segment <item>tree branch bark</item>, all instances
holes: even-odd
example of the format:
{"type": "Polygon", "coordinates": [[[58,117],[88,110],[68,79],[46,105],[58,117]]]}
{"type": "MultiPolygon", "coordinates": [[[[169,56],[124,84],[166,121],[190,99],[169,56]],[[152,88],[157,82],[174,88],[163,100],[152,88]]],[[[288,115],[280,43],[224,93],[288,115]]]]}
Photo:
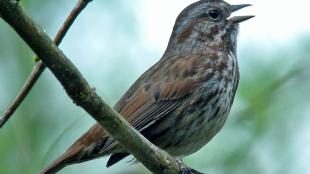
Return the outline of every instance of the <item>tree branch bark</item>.
{"type": "Polygon", "coordinates": [[[82,107],[87,112],[112,135],[115,139],[141,162],[151,171],[156,174],[197,174],[200,173],[187,167],[164,151],[158,148],[141,135],[138,131],[131,127],[129,123],[101,99],[89,85],[82,75],[73,64],[46,34],[24,11],[16,0],[0,0],[0,14],[5,21],[17,32],[38,56],[42,61],[52,72],[64,88],[69,96],[77,105],[82,107]]]}
{"type": "MultiPolygon", "coordinates": [[[[14,113],[29,93],[32,88],[37,81],[38,79],[45,69],[45,65],[42,62],[37,56],[35,59],[37,61],[35,66],[21,89],[14,100],[12,102],[5,111],[3,115],[0,119],[0,130],[14,113]]],[[[77,17],[81,12],[92,0],[79,0],[75,7],[71,12],[69,16],[68,16],[60,29],[57,33],[54,39],[54,44],[59,45],[77,17]]]]}

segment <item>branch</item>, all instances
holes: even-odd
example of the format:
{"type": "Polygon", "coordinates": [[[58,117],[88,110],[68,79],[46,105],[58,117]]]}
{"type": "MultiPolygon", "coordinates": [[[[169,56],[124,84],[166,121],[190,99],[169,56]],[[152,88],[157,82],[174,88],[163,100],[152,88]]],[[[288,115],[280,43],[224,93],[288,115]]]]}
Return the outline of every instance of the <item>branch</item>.
{"type": "Polygon", "coordinates": [[[32,88],[35,83],[38,79],[40,75],[41,75],[45,68],[44,64],[40,61],[38,62],[37,62],[34,68],[31,73],[27,79],[25,83],[18,94],[14,100],[8,107],[5,111],[3,115],[0,119],[0,130],[15,112],[16,110],[20,105],[32,88]]]}
{"type": "MultiPolygon", "coordinates": [[[[20,105],[29,93],[32,88],[37,81],[38,79],[45,69],[45,65],[42,62],[37,56],[34,60],[37,60],[36,64],[34,68],[28,77],[26,81],[16,97],[5,111],[3,115],[0,119],[0,130],[4,125],[10,118],[15,112],[16,110],[20,105]]],[[[54,39],[54,44],[59,45],[77,17],[81,12],[88,4],[88,3],[93,0],[79,0],[75,7],[68,16],[60,29],[57,33],[54,39]]]]}
{"type": "Polygon", "coordinates": [[[101,100],[101,99],[90,86],[78,70],[68,58],[64,54],[52,41],[38,25],[34,23],[32,19],[26,15],[24,11],[18,3],[14,0],[0,0],[0,14],[3,18],[24,40],[41,59],[44,64],[49,68],[64,88],[69,96],[77,105],[82,107],[87,112],[112,135],[115,139],[141,162],[151,171],[156,174],[194,174],[194,173],[198,174],[200,172],[188,168],[176,160],[164,151],[158,148],[141,135],[138,131],[131,127],[129,123],[114,110],[101,100]]]}

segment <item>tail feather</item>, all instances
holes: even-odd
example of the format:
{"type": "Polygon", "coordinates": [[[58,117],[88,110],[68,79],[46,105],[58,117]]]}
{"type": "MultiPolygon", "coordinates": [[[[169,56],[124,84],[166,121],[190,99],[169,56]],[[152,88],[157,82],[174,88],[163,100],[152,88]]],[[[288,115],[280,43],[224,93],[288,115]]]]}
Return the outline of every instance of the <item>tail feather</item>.
{"type": "Polygon", "coordinates": [[[71,152],[67,152],[62,155],[58,158],[52,163],[47,167],[38,174],[54,174],[68,165],[74,163],[76,157],[79,153],[79,151],[72,152],[71,150],[71,152]]]}
{"type": "Polygon", "coordinates": [[[116,145],[117,147],[117,143],[115,143],[114,139],[110,139],[110,138],[106,132],[99,124],[95,124],[92,128],[81,137],[62,155],[58,158],[50,165],[45,169],[38,174],[54,174],[68,165],[79,163],[97,158],[111,154],[113,148],[114,149],[116,145]]]}
{"type": "Polygon", "coordinates": [[[109,167],[120,161],[129,155],[131,154],[127,153],[114,153],[116,154],[112,154],[109,159],[106,166],[109,167]]]}
{"type": "Polygon", "coordinates": [[[63,158],[60,158],[56,160],[50,165],[38,174],[54,174],[58,172],[58,171],[62,169],[67,165],[69,165],[65,162],[67,161],[63,158]]]}

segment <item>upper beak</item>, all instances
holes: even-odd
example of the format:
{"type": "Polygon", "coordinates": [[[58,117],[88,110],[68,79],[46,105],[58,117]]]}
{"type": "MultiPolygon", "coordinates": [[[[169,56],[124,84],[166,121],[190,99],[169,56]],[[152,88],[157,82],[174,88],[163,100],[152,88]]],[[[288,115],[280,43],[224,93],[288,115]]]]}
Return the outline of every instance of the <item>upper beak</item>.
{"type": "MultiPolygon", "coordinates": [[[[229,19],[231,21],[234,23],[239,23],[254,17],[253,15],[248,15],[244,16],[235,16],[229,19]]],[[[251,6],[251,4],[243,4],[239,5],[232,5],[231,8],[231,12],[234,12],[246,7],[251,6]]]]}
{"type": "Polygon", "coordinates": [[[239,5],[231,5],[231,12],[234,12],[246,7],[251,6],[251,4],[241,4],[239,5]]]}

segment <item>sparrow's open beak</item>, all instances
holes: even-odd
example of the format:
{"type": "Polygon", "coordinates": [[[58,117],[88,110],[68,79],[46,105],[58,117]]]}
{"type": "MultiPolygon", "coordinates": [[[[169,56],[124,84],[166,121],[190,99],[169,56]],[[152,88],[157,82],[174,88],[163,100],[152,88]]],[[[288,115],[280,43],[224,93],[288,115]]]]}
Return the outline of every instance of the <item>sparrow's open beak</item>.
{"type": "MultiPolygon", "coordinates": [[[[253,15],[247,15],[245,16],[235,16],[229,19],[231,21],[234,23],[240,23],[244,21],[254,17],[253,15]]],[[[231,12],[234,12],[246,7],[251,6],[251,4],[243,4],[239,5],[232,5],[231,8],[231,12]]]]}

